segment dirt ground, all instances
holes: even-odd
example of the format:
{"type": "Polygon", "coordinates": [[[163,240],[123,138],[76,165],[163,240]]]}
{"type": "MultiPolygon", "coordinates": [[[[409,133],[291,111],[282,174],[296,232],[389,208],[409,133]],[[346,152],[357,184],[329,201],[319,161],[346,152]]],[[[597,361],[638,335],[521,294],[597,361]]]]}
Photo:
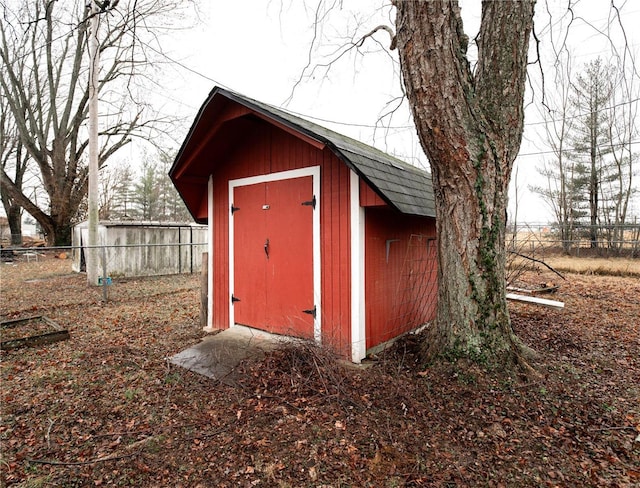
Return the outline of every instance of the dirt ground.
{"type": "MultiPolygon", "coordinates": [[[[110,302],[102,303],[102,290],[87,288],[84,276],[70,273],[70,263],[47,256],[37,262],[1,264],[1,320],[44,314],[71,332],[71,339],[56,344],[1,352],[0,485],[25,487],[74,486],[267,487],[451,487],[640,486],[640,279],[569,274],[552,298],[566,302],[564,311],[511,303],[513,326],[520,337],[540,354],[534,365],[544,377],[534,382],[458,362],[426,366],[419,363],[417,353],[420,337],[410,336],[362,369],[341,366],[328,352],[306,345],[275,352],[259,363],[244,363],[240,386],[233,388],[172,366],[165,359],[201,339],[198,323],[198,275],[118,281],[109,289],[110,302]]],[[[526,278],[534,284],[558,279],[552,275],[530,273],[526,278]]]]}

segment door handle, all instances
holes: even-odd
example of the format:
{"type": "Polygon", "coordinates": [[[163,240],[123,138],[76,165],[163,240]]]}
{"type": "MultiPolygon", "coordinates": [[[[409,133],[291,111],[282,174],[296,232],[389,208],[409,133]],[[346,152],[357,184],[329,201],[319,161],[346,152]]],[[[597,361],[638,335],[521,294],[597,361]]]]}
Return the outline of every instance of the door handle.
{"type": "Polygon", "coordinates": [[[264,249],[267,259],[269,259],[269,239],[267,238],[265,243],[264,245],[264,249]]]}

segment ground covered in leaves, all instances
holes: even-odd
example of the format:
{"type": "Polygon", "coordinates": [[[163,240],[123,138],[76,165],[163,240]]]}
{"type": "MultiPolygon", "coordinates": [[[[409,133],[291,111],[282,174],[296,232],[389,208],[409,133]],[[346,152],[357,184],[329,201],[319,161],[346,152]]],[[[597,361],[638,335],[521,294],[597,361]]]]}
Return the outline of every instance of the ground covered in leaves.
{"type": "MultiPolygon", "coordinates": [[[[290,487],[505,486],[640,486],[640,283],[639,279],[569,275],[553,298],[567,303],[564,311],[511,303],[513,325],[520,337],[540,354],[535,365],[544,378],[530,382],[459,362],[424,367],[417,359],[418,337],[411,335],[364,369],[342,366],[328,353],[308,344],[278,351],[259,362],[243,364],[238,387],[227,386],[167,364],[166,358],[197,342],[202,335],[198,325],[198,275],[117,281],[109,289],[109,302],[102,302],[102,289],[87,289],[84,275],[71,274],[69,262],[47,256],[37,262],[1,264],[1,315],[3,320],[44,314],[71,332],[71,339],[50,345],[3,352],[1,357],[0,486],[169,486],[173,487],[246,486],[290,487]]],[[[531,275],[532,282],[546,282],[550,277],[531,275]]]]}

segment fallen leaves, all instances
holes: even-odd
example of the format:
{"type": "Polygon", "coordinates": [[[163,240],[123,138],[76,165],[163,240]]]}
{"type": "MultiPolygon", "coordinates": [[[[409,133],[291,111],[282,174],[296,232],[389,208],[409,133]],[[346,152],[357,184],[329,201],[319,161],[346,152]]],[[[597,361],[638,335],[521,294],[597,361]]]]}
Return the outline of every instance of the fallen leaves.
{"type": "Polygon", "coordinates": [[[333,355],[314,347],[284,349],[268,355],[261,363],[244,362],[238,388],[232,388],[169,365],[163,359],[201,339],[198,323],[198,275],[117,282],[110,290],[112,301],[103,305],[82,277],[63,270],[70,262],[50,259],[3,271],[2,317],[17,317],[26,310],[45,314],[72,330],[72,340],[43,348],[2,354],[1,368],[3,386],[0,427],[2,485],[96,486],[414,486],[632,486],[640,484],[640,336],[636,321],[640,313],[640,283],[633,279],[571,275],[556,293],[568,306],[561,312],[513,304],[513,326],[521,338],[540,352],[538,367],[546,376],[537,383],[519,383],[517,379],[454,364],[422,365],[419,360],[419,337],[410,336],[385,353],[374,367],[360,371],[340,366],[333,355]]]}

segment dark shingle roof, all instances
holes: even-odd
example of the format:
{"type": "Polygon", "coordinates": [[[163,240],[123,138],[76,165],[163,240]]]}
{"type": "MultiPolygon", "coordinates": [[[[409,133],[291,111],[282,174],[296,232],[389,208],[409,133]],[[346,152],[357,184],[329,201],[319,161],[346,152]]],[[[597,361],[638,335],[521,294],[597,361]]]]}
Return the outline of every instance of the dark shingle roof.
{"type": "Polygon", "coordinates": [[[306,135],[327,145],[339,158],[359,175],[387,203],[401,212],[407,214],[435,217],[435,203],[430,173],[406,163],[375,148],[280,109],[216,86],[211,92],[202,109],[216,96],[222,95],[306,135]]]}

